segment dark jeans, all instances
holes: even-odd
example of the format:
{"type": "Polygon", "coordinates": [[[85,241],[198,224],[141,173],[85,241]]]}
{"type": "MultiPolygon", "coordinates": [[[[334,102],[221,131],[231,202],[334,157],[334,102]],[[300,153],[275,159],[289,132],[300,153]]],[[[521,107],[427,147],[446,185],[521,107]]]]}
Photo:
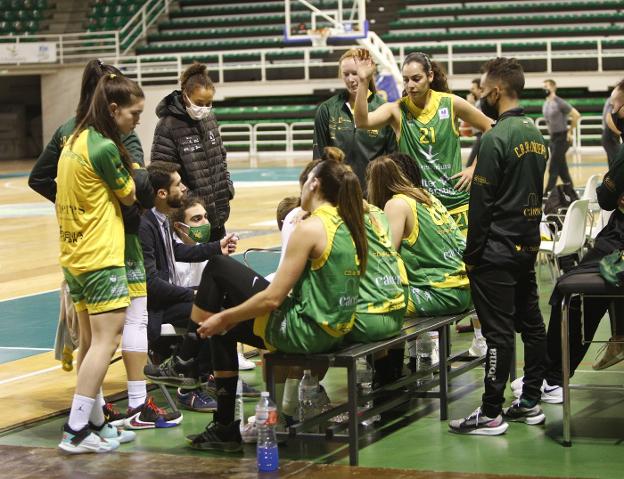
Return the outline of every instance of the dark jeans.
{"type": "Polygon", "coordinates": [[[568,183],[572,185],[572,179],[570,175],[566,159],[566,153],[570,145],[569,144],[567,138],[567,132],[562,132],[551,134],[549,146],[550,150],[550,157],[549,176],[545,192],[546,195],[551,189],[555,187],[558,177],[560,177],[564,183],[568,183]]]}
{"type": "Polygon", "coordinates": [[[608,167],[610,170],[612,166],[618,151],[620,147],[620,137],[607,128],[606,126],[603,131],[601,139],[601,143],[607,155],[608,167]]]}
{"type": "Polygon", "coordinates": [[[497,265],[485,264],[477,266],[469,272],[471,290],[474,304],[488,347],[486,358],[484,383],[485,389],[482,399],[482,412],[489,417],[495,417],[500,414],[504,400],[504,388],[509,377],[516,331],[521,334],[525,352],[524,383],[522,397],[529,400],[538,400],[543,379],[546,350],[546,334],[542,316],[539,307],[539,297],[533,264],[526,263],[515,268],[503,268],[497,265]]]}
{"type": "MultiPolygon", "coordinates": [[[[551,308],[551,315],[547,335],[547,367],[545,378],[550,385],[562,385],[561,339],[561,321],[562,317],[561,304],[563,296],[558,290],[557,286],[563,282],[569,283],[574,282],[581,284],[588,278],[599,274],[599,261],[606,253],[594,248],[587,253],[578,267],[563,275],[558,280],[550,300],[551,308]]],[[[602,318],[608,310],[610,303],[610,299],[592,298],[585,298],[583,310],[579,296],[573,298],[570,305],[569,317],[570,355],[570,371],[571,377],[589,349],[590,343],[583,344],[583,332],[581,328],[581,320],[583,317],[584,329],[584,337],[586,341],[591,341],[602,318]]],[[[614,301],[616,334],[624,334],[624,301],[614,301]]]]}

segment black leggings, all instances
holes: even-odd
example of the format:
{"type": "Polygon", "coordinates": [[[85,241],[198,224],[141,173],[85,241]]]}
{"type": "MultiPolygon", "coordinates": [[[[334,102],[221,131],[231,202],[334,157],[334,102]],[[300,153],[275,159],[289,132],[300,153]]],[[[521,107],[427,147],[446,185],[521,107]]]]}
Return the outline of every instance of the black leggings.
{"type": "MultiPolygon", "coordinates": [[[[195,301],[195,305],[204,310],[213,313],[241,304],[251,297],[267,288],[270,284],[264,277],[237,261],[227,256],[217,256],[209,261],[205,267],[195,301]]],[[[238,358],[236,346],[238,341],[258,348],[267,349],[263,339],[253,333],[254,317],[237,324],[224,335],[215,335],[210,338],[212,357],[212,365],[215,371],[238,371],[238,358]]]]}

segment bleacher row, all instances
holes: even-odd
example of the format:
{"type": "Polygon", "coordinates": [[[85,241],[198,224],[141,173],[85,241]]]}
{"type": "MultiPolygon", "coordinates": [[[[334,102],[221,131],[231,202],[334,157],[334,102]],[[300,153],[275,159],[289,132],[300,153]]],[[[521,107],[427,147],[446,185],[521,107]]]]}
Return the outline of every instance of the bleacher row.
{"type": "Polygon", "coordinates": [[[0,0],[0,35],[11,34],[30,34],[38,32],[40,28],[40,21],[46,17],[46,11],[48,7],[48,0],[0,0]]]}

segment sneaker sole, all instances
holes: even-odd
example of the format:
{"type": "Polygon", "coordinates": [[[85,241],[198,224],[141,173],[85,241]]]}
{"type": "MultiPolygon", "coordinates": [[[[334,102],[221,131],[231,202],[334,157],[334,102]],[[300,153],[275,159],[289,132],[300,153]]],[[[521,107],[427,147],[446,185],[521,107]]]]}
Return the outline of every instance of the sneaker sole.
{"type": "Polygon", "coordinates": [[[133,422],[133,419],[131,418],[126,419],[124,426],[126,429],[133,430],[154,429],[169,428],[178,426],[181,422],[183,418],[183,414],[179,418],[174,420],[158,422],[154,423],[150,422],[133,422]]]}
{"type": "Polygon", "coordinates": [[[186,410],[188,410],[196,412],[205,412],[207,413],[212,412],[216,412],[217,408],[216,406],[212,407],[202,408],[197,408],[184,404],[179,401],[178,400],[178,405],[182,408],[186,410]]]}
{"type": "Polygon", "coordinates": [[[189,446],[193,449],[198,450],[214,450],[233,453],[242,451],[243,447],[242,443],[233,442],[223,443],[222,442],[216,443],[202,443],[201,445],[193,444],[193,442],[187,438],[187,442],[189,446]]]}
{"type": "Polygon", "coordinates": [[[106,448],[99,448],[95,449],[82,447],[83,446],[78,446],[68,445],[63,443],[59,443],[58,448],[62,450],[64,453],[71,454],[104,453],[111,452],[115,450],[118,445],[111,445],[114,447],[106,448]]]}
{"type": "Polygon", "coordinates": [[[563,402],[563,397],[561,396],[552,396],[546,395],[543,393],[541,397],[541,401],[545,403],[554,404],[562,404],[563,402]]]}
{"type": "Polygon", "coordinates": [[[504,415],[504,419],[509,422],[518,422],[525,423],[528,425],[540,425],[545,423],[546,417],[544,413],[539,414],[534,416],[527,416],[515,418],[510,417],[504,415]]]}
{"type": "Polygon", "coordinates": [[[475,435],[492,436],[501,435],[505,433],[509,426],[509,423],[504,423],[499,426],[491,428],[478,428],[464,431],[456,429],[449,427],[449,431],[456,434],[465,435],[475,435]]]}

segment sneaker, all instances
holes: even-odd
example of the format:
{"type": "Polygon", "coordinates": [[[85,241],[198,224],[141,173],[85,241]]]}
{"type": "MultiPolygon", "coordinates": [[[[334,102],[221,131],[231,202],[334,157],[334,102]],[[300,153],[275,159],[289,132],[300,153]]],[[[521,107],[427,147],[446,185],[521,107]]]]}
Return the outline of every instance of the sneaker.
{"type": "Polygon", "coordinates": [[[245,397],[251,398],[260,397],[260,391],[251,386],[247,383],[244,381],[242,381],[242,396],[245,397]]]}
{"type": "MultiPolygon", "coordinates": [[[[546,403],[555,404],[563,404],[563,391],[561,386],[555,385],[549,385],[546,380],[544,380],[541,389],[541,401],[546,403]]],[[[519,377],[511,383],[512,392],[516,398],[520,398],[522,394],[523,384],[523,377],[519,377]]]]}
{"type": "Polygon", "coordinates": [[[242,440],[240,430],[240,421],[238,420],[226,425],[221,425],[215,421],[211,422],[201,434],[186,436],[187,442],[191,448],[201,450],[217,450],[227,452],[236,452],[242,450],[242,440]]]}
{"type": "Polygon", "coordinates": [[[216,390],[217,390],[215,381],[213,375],[209,375],[208,378],[200,378],[200,387],[204,392],[206,394],[211,397],[216,398],[216,390]]]}
{"type": "Polygon", "coordinates": [[[117,448],[119,445],[118,441],[104,439],[89,430],[89,426],[87,425],[79,431],[75,431],[70,428],[68,424],[63,425],[63,436],[61,441],[58,446],[62,450],[67,453],[73,454],[92,453],[100,453],[109,452],[117,448]]]}
{"type": "Polygon", "coordinates": [[[618,337],[612,337],[609,341],[602,346],[598,352],[597,356],[603,353],[601,358],[596,360],[592,366],[593,370],[600,370],[608,368],[624,360],[624,342],[614,342],[617,341],[624,341],[624,338],[618,337]]]}
{"type": "Polygon", "coordinates": [[[474,336],[471,345],[468,351],[469,356],[474,357],[482,357],[486,355],[487,351],[487,346],[485,337],[482,336],[478,338],[474,336]]]}
{"type": "Polygon", "coordinates": [[[515,422],[523,422],[529,425],[537,425],[545,423],[545,416],[541,408],[536,404],[532,407],[526,406],[523,400],[517,399],[513,401],[511,406],[503,409],[503,418],[508,421],[515,422]]]}
{"type": "Polygon", "coordinates": [[[112,403],[107,403],[103,406],[102,406],[104,414],[105,422],[117,427],[123,426],[126,418],[126,415],[115,409],[112,403]]]}
{"type": "Polygon", "coordinates": [[[250,416],[247,423],[243,426],[240,432],[241,434],[242,442],[248,444],[255,444],[257,441],[257,427],[255,423],[255,416],[250,416]]]}
{"type": "Polygon", "coordinates": [[[503,416],[499,414],[497,417],[493,418],[486,416],[481,413],[481,408],[479,407],[470,415],[465,418],[453,420],[449,421],[449,427],[451,432],[459,434],[476,435],[486,435],[491,436],[504,434],[508,427],[508,423],[504,421],[503,416]]]}
{"type": "Polygon", "coordinates": [[[105,422],[101,426],[97,427],[93,423],[89,422],[89,428],[101,438],[104,439],[109,440],[113,439],[119,443],[122,444],[134,441],[136,437],[136,433],[122,429],[116,427],[109,423],[105,422]]]}
{"type": "Polygon", "coordinates": [[[176,426],[181,423],[183,416],[181,412],[168,412],[160,408],[154,404],[153,400],[150,396],[145,403],[135,408],[128,408],[127,417],[125,421],[124,426],[129,429],[167,428],[176,426]]]}
{"type": "Polygon", "coordinates": [[[175,355],[162,362],[160,365],[148,364],[144,367],[144,375],[154,383],[187,389],[194,389],[200,387],[196,366],[196,361],[192,359],[184,361],[175,355]]]}
{"type": "Polygon", "coordinates": [[[214,412],[217,408],[217,402],[207,394],[200,388],[184,393],[178,388],[176,395],[178,403],[185,409],[200,412],[214,412]]]}
{"type": "Polygon", "coordinates": [[[239,370],[251,370],[255,369],[256,365],[253,361],[247,359],[243,354],[239,352],[238,354],[238,358],[239,370]]]}

